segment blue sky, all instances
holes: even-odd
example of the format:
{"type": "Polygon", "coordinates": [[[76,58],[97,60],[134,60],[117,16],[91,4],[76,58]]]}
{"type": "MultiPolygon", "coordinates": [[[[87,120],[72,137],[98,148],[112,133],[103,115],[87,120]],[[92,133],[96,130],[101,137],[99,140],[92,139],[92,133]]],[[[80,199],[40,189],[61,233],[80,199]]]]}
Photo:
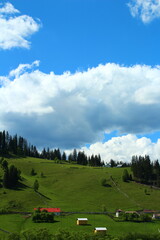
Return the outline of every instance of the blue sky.
{"type": "Polygon", "coordinates": [[[160,49],[159,45],[160,39],[160,1],[146,0],[61,0],[33,1],[12,0],[10,1],[0,1],[0,83],[1,87],[0,91],[0,120],[1,130],[6,129],[12,134],[16,133],[25,137],[40,148],[44,146],[52,148],[59,147],[63,149],[84,149],[88,154],[100,152],[104,160],[108,161],[111,158],[128,161],[133,154],[150,154],[154,160],[160,156],[160,149],[159,137],[160,129],[160,49]]]}

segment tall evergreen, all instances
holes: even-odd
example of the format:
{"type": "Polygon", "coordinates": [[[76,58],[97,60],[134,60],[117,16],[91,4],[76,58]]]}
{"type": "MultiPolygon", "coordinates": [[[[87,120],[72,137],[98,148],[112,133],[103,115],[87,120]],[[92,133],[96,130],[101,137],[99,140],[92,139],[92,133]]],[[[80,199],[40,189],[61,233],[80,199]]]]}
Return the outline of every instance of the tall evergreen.
{"type": "Polygon", "coordinates": [[[132,158],[131,165],[131,169],[133,173],[134,180],[135,180],[142,183],[149,184],[155,184],[159,186],[160,184],[160,168],[159,163],[158,161],[152,162],[151,161],[149,156],[147,155],[145,156],[133,156],[132,158]]]}

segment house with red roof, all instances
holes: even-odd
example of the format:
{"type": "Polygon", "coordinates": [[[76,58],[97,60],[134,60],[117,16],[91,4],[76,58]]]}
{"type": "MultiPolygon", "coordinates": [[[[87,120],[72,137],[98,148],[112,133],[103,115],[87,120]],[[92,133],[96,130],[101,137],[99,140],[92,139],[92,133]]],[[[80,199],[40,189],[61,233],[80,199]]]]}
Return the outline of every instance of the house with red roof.
{"type": "Polygon", "coordinates": [[[40,209],[38,210],[42,211],[45,210],[50,213],[54,213],[56,215],[60,215],[61,211],[60,208],[34,208],[34,210],[40,209]]]}

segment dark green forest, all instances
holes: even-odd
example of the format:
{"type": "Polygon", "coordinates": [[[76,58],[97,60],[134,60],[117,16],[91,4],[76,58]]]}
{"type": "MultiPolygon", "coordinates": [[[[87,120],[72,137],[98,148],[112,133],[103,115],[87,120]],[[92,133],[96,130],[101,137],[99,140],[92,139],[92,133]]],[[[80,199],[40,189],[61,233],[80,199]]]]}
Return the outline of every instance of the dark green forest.
{"type": "Polygon", "coordinates": [[[14,155],[22,157],[34,157],[44,159],[53,160],[57,160],[57,162],[64,161],[68,160],[70,162],[74,162],[81,165],[98,166],[103,166],[104,164],[105,163],[101,161],[101,159],[100,155],[92,155],[91,157],[87,157],[87,155],[82,151],[77,152],[76,148],[75,150],[74,148],[73,153],[69,154],[68,158],[65,152],[61,153],[60,149],[58,148],[59,149],[50,150],[49,148],[45,149],[45,148],[40,152],[38,151],[36,146],[32,145],[24,138],[16,135],[12,136],[6,131],[2,131],[1,133],[0,131],[0,156],[6,156],[8,157],[14,155]]]}
{"type": "Polygon", "coordinates": [[[158,160],[151,162],[150,158],[147,154],[146,156],[134,156],[132,157],[131,166],[131,170],[133,174],[134,180],[141,183],[146,184],[160,186],[160,165],[158,160]]]}

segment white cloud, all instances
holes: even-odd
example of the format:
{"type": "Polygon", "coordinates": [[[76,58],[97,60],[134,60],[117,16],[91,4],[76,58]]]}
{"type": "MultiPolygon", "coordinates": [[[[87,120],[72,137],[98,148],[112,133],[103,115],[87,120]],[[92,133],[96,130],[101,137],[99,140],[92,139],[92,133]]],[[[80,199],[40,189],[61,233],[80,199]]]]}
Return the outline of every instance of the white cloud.
{"type": "Polygon", "coordinates": [[[157,18],[160,18],[160,0],[131,0],[128,4],[129,7],[132,15],[134,17],[140,17],[141,19],[144,23],[148,23],[157,18]]]}
{"type": "Polygon", "coordinates": [[[30,64],[20,64],[17,69],[12,70],[7,76],[1,76],[0,79],[1,86],[0,91],[0,126],[5,126],[5,129],[22,135],[28,138],[35,144],[42,146],[69,148],[79,147],[83,146],[87,143],[92,143],[102,140],[104,132],[110,132],[116,130],[123,134],[129,133],[133,134],[151,132],[160,130],[160,88],[160,70],[159,66],[154,67],[137,65],[135,66],[127,67],[109,63],[105,65],[100,65],[83,72],[77,72],[73,74],[66,72],[61,75],[57,75],[52,72],[46,74],[34,68],[39,66],[38,60],[30,64]]]}
{"type": "Polygon", "coordinates": [[[15,69],[11,71],[10,70],[9,77],[13,77],[17,78],[28,70],[31,69],[33,70],[33,67],[36,66],[38,67],[40,62],[41,61],[35,61],[31,64],[21,64],[18,66],[19,67],[15,69]]]}
{"type": "Polygon", "coordinates": [[[128,135],[119,137],[114,137],[110,140],[104,143],[98,142],[94,144],[93,144],[88,148],[84,147],[80,150],[84,150],[87,155],[97,154],[101,153],[101,157],[105,162],[109,162],[112,159],[118,161],[130,162],[133,155],[138,155],[136,156],[143,155],[141,156],[149,155],[153,161],[157,159],[159,159],[160,153],[160,138],[156,143],[150,142],[152,141],[148,138],[144,137],[138,139],[135,135],[129,134],[128,135]]]}
{"type": "Polygon", "coordinates": [[[0,7],[0,14],[8,14],[19,13],[19,10],[15,9],[14,7],[11,3],[7,2],[1,9],[0,7]]]}
{"type": "Polygon", "coordinates": [[[14,47],[30,48],[30,42],[26,39],[29,37],[34,33],[38,31],[41,25],[39,21],[35,20],[31,17],[26,15],[15,16],[15,14],[19,13],[19,10],[15,9],[13,5],[11,3],[7,3],[2,7],[0,9],[0,48],[3,49],[10,49],[14,47]]]}

